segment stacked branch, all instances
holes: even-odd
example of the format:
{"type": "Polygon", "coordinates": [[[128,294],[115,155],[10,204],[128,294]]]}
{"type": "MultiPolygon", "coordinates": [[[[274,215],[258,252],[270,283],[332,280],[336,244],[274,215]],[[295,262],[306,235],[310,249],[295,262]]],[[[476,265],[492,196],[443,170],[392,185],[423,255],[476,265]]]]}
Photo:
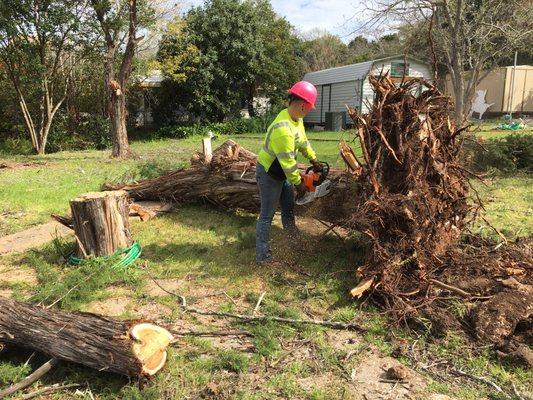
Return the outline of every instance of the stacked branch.
{"type": "Polygon", "coordinates": [[[450,98],[442,95],[436,87],[422,80],[411,80],[396,86],[387,75],[369,77],[375,91],[375,100],[370,112],[362,116],[353,109],[348,109],[361,143],[364,161],[357,160],[359,181],[362,185],[362,192],[355,211],[346,223],[349,228],[366,234],[370,238],[371,248],[364,263],[356,272],[363,281],[351,294],[358,297],[367,290],[372,290],[373,296],[399,320],[413,315],[427,300],[433,274],[441,264],[441,257],[450,245],[456,242],[466,224],[466,219],[472,208],[467,202],[468,190],[468,172],[460,163],[460,130],[456,129],[450,117],[453,107],[450,98]],[[415,96],[421,85],[424,90],[419,96],[415,96]]]}
{"type": "MultiPolygon", "coordinates": [[[[134,200],[163,200],[181,204],[195,203],[203,201],[228,209],[240,209],[255,213],[259,211],[260,201],[258,189],[255,177],[256,162],[257,156],[232,140],[228,140],[219,147],[207,158],[202,153],[195,153],[191,159],[191,166],[167,174],[153,179],[145,180],[131,184],[106,184],[104,190],[125,190],[134,200]]],[[[350,214],[353,202],[349,199],[357,196],[358,186],[351,176],[343,171],[332,169],[329,176],[332,181],[332,194],[326,198],[318,200],[308,207],[298,207],[297,212],[303,212],[318,218],[327,219],[331,222],[336,222],[350,214]],[[327,210],[330,198],[342,206],[333,213],[327,210]]],[[[301,169],[305,170],[306,166],[301,165],[301,169]]]]}

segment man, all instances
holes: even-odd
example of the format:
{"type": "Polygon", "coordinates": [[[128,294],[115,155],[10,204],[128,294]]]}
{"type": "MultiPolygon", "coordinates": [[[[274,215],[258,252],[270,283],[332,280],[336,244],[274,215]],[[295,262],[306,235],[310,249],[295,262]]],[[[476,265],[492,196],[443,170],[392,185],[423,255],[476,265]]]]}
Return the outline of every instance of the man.
{"type": "Polygon", "coordinates": [[[281,214],[283,229],[296,232],[294,213],[294,188],[296,188],[298,198],[306,193],[306,189],[299,172],[296,159],[298,150],[307,158],[308,158],[315,168],[321,168],[320,163],[316,160],[316,156],[307,139],[302,118],[315,108],[315,104],[317,97],[317,91],[314,85],[305,81],[301,81],[294,84],[289,91],[289,107],[280,112],[268,128],[264,144],[259,153],[256,171],[256,177],[259,188],[261,204],[260,214],[256,227],[256,258],[258,262],[273,262],[270,246],[270,232],[272,220],[279,203],[281,203],[281,214]]]}

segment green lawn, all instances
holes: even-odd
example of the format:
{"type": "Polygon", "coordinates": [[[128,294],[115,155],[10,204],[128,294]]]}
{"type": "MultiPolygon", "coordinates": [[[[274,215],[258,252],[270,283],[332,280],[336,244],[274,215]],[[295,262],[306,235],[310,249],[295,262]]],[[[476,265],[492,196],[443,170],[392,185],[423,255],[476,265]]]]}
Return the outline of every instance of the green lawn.
{"type": "MultiPolygon", "coordinates": [[[[288,242],[277,219],[273,231],[273,249],[290,267],[267,269],[254,264],[255,215],[225,212],[201,205],[191,205],[143,223],[133,221],[132,234],[143,246],[142,269],[133,267],[125,271],[112,271],[104,263],[75,268],[64,265],[64,256],[73,246],[72,240],[60,241],[21,254],[0,256],[0,291],[7,292],[17,299],[50,304],[83,279],[84,285],[69,294],[55,306],[64,309],[110,313],[123,318],[149,318],[173,325],[175,330],[203,332],[242,328],[254,336],[245,339],[183,336],[170,351],[167,367],[141,392],[137,383],[124,378],[65,363],[34,384],[34,388],[57,383],[80,383],[86,385],[82,390],[85,399],[179,399],[184,398],[259,399],[360,399],[360,388],[369,383],[362,379],[352,379],[350,375],[365,368],[369,361],[390,354],[397,340],[405,340],[440,356],[452,358],[457,365],[478,375],[482,375],[507,388],[510,380],[531,391],[533,372],[501,364],[488,351],[474,351],[450,333],[441,343],[412,338],[407,333],[391,328],[377,311],[364,308],[350,299],[347,292],[356,282],[353,271],[361,261],[361,250],[355,241],[340,242],[333,234],[321,236],[325,228],[308,220],[300,220],[307,239],[297,244],[288,242]],[[367,327],[368,331],[363,337],[353,332],[334,331],[314,326],[290,326],[273,323],[244,324],[181,313],[176,298],[154,287],[152,276],[170,290],[186,296],[191,306],[250,314],[262,292],[266,294],[259,311],[267,315],[354,321],[367,327]],[[21,280],[1,280],[15,269],[21,280]],[[94,268],[102,268],[102,273],[85,280],[94,268]]],[[[96,190],[106,181],[147,177],[187,164],[192,151],[200,149],[199,137],[183,140],[167,140],[132,143],[138,159],[127,161],[111,161],[108,151],[68,152],[39,157],[9,158],[9,162],[40,162],[38,166],[0,170],[1,234],[13,232],[49,220],[50,212],[67,213],[69,199],[85,191],[96,190]]],[[[476,184],[487,203],[487,217],[508,236],[531,234],[533,224],[530,176],[496,178],[488,189],[476,184]]],[[[0,387],[21,379],[45,360],[36,356],[28,366],[23,365],[31,353],[0,353],[0,387]]],[[[456,382],[430,379],[429,391],[446,393],[465,400],[486,398],[490,391],[486,386],[466,381],[456,382]]],[[[336,142],[315,141],[313,145],[320,158],[340,167],[336,142]]],[[[262,142],[259,136],[251,139],[235,137],[241,145],[256,152],[262,142]]],[[[425,392],[416,398],[426,399],[430,396],[425,392]]],[[[58,393],[57,399],[73,398],[58,393]]],[[[474,228],[488,231],[478,224],[474,228]]]]}
{"type": "MultiPolygon", "coordinates": [[[[183,140],[174,140],[170,139],[155,141],[135,142],[131,145],[139,159],[124,161],[111,159],[108,151],[63,152],[40,156],[0,158],[0,162],[35,162],[35,166],[0,170],[0,236],[15,232],[33,225],[48,221],[51,213],[67,213],[69,200],[82,193],[89,191],[97,191],[104,182],[126,179],[130,180],[156,176],[165,170],[170,170],[187,165],[193,152],[201,150],[201,139],[197,137],[183,140]]],[[[341,166],[342,161],[338,155],[338,145],[334,142],[315,142],[313,146],[322,160],[336,166],[341,166]]],[[[261,138],[254,139],[234,137],[241,145],[252,151],[257,152],[261,144],[261,138]]],[[[214,144],[221,143],[227,138],[221,137],[214,144]]]]}

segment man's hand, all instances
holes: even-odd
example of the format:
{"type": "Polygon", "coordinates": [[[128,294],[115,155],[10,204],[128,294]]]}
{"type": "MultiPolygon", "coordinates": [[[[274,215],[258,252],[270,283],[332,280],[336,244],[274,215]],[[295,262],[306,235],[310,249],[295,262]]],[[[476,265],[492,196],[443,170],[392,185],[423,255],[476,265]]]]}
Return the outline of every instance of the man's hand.
{"type": "Polygon", "coordinates": [[[307,189],[303,181],[303,180],[299,183],[301,184],[295,185],[295,186],[297,193],[296,198],[298,199],[305,195],[305,194],[307,191],[307,189]]]}
{"type": "Polygon", "coordinates": [[[315,172],[319,172],[322,171],[323,167],[323,164],[321,163],[316,159],[312,160],[311,159],[311,163],[315,172]]]}

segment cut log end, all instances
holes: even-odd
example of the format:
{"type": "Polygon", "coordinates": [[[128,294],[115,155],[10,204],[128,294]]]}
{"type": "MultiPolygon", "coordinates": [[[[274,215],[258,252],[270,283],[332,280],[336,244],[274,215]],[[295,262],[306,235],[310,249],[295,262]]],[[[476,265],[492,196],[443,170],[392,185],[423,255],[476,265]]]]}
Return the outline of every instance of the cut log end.
{"type": "Polygon", "coordinates": [[[127,192],[124,190],[116,190],[114,191],[92,192],[85,193],[74,199],[71,201],[78,202],[83,202],[87,200],[104,198],[109,197],[119,197],[126,196],[127,198],[127,192]]]}
{"type": "Polygon", "coordinates": [[[170,332],[165,329],[150,323],[141,323],[133,326],[130,331],[130,335],[135,342],[133,346],[133,351],[142,366],[142,374],[149,376],[153,376],[164,366],[167,356],[167,347],[172,342],[173,337],[170,332]]]}

